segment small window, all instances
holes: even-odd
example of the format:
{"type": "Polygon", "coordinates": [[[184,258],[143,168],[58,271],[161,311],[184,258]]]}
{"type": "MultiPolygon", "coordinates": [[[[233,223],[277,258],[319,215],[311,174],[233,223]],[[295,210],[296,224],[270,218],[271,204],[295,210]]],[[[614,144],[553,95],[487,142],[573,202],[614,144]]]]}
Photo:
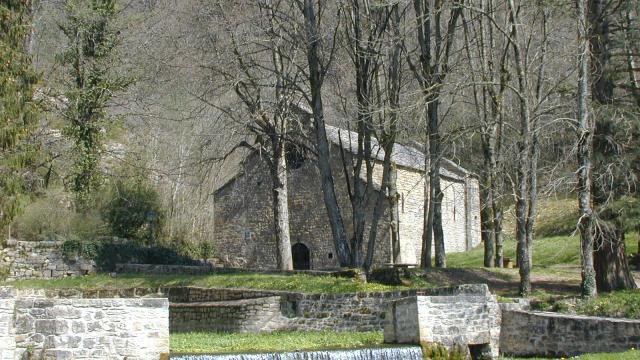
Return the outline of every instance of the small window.
{"type": "Polygon", "coordinates": [[[330,252],[328,255],[329,260],[330,259],[333,259],[333,253],[330,252]]]}

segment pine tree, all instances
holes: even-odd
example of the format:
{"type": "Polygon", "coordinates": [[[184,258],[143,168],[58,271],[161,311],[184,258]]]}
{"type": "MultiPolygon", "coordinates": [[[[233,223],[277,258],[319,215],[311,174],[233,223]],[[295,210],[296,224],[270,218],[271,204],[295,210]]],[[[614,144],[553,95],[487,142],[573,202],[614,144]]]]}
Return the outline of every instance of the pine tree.
{"type": "Polygon", "coordinates": [[[65,8],[68,20],[60,27],[67,39],[67,47],[59,59],[67,71],[68,79],[65,95],[68,100],[68,105],[63,115],[67,122],[65,134],[73,140],[75,156],[70,182],[70,188],[76,195],[77,203],[80,208],[89,206],[92,193],[100,187],[101,179],[99,166],[103,149],[103,137],[102,130],[109,117],[107,108],[115,93],[124,90],[130,81],[114,74],[113,66],[120,33],[112,26],[117,14],[116,0],[93,0],[89,1],[67,0],[65,8]]]}
{"type": "Polygon", "coordinates": [[[32,68],[31,59],[25,47],[31,31],[30,22],[31,0],[0,0],[0,7],[0,194],[0,230],[11,222],[20,210],[21,205],[29,194],[30,187],[27,178],[36,161],[38,149],[37,145],[31,141],[34,128],[37,124],[38,107],[34,98],[35,87],[39,78],[32,68]]]}

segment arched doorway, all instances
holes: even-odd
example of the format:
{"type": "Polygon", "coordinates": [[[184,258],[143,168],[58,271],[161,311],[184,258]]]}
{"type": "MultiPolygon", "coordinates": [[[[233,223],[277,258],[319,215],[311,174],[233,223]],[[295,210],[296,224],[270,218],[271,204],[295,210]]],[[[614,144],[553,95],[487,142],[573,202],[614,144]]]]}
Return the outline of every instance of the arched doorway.
{"type": "Polygon", "coordinates": [[[293,266],[294,270],[310,270],[310,252],[307,246],[301,243],[297,243],[292,246],[292,250],[293,266]]]}

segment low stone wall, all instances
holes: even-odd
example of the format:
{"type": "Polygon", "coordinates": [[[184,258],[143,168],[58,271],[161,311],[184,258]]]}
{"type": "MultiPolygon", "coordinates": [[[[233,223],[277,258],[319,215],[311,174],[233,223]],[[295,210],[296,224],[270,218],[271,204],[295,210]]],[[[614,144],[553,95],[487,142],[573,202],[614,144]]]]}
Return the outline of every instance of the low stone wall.
{"type": "Polygon", "coordinates": [[[403,296],[402,292],[391,292],[387,293],[362,293],[340,294],[289,294],[282,296],[282,312],[286,319],[286,330],[313,331],[329,330],[334,331],[377,331],[382,330],[386,322],[386,308],[389,301],[403,296]]]}
{"type": "MultiPolygon", "coordinates": [[[[182,331],[193,326],[200,327],[199,323],[207,319],[209,329],[237,328],[238,322],[232,318],[214,318],[213,314],[223,307],[237,315],[248,317],[253,316],[254,309],[244,306],[243,300],[268,298],[272,299],[279,298],[279,308],[280,316],[274,316],[266,329],[311,331],[318,330],[341,331],[381,331],[387,322],[386,315],[387,307],[390,301],[412,296],[421,295],[431,296],[438,295],[484,294],[484,288],[480,289],[476,285],[458,287],[387,292],[369,292],[338,294],[308,294],[292,292],[260,290],[186,287],[164,288],[139,288],[92,290],[50,289],[44,290],[22,289],[18,290],[22,296],[46,298],[124,298],[147,297],[168,297],[170,304],[171,331],[182,331]],[[216,302],[224,302],[219,307],[216,302]]],[[[257,331],[254,325],[248,331],[257,331]]]]}
{"type": "Polygon", "coordinates": [[[515,311],[504,311],[502,318],[502,328],[500,340],[501,353],[516,356],[572,356],[587,353],[610,352],[618,352],[625,351],[631,348],[640,348],[640,320],[619,319],[581,316],[541,312],[515,311]]]}
{"type": "Polygon", "coordinates": [[[0,290],[0,303],[0,347],[3,360],[13,360],[29,358],[48,359],[73,359],[80,358],[103,359],[124,358],[134,360],[166,358],[169,350],[169,319],[167,299],[85,299],[63,298],[52,299],[33,297],[22,297],[8,287],[0,290]]]}
{"type": "Polygon", "coordinates": [[[167,265],[145,264],[116,264],[116,273],[132,273],[155,274],[187,274],[194,275],[211,273],[213,270],[212,266],[208,265],[167,265]]]}
{"type": "Polygon", "coordinates": [[[176,303],[170,305],[170,327],[172,332],[191,331],[246,332],[257,332],[278,330],[287,325],[280,310],[280,296],[231,301],[188,303],[176,303]]]}
{"type": "Polygon", "coordinates": [[[384,331],[385,343],[440,344],[452,349],[456,346],[462,346],[474,355],[489,355],[497,358],[499,351],[500,327],[501,310],[495,296],[491,295],[486,285],[478,285],[476,293],[467,293],[453,295],[415,296],[405,298],[391,302],[387,313],[388,323],[384,331]]]}
{"type": "Polygon", "coordinates": [[[87,260],[82,258],[74,259],[65,259],[62,250],[63,241],[19,241],[12,239],[6,241],[6,246],[0,250],[0,268],[6,269],[9,279],[16,279],[53,278],[59,278],[69,276],[79,276],[94,273],[96,269],[95,263],[91,260],[87,260]]]}

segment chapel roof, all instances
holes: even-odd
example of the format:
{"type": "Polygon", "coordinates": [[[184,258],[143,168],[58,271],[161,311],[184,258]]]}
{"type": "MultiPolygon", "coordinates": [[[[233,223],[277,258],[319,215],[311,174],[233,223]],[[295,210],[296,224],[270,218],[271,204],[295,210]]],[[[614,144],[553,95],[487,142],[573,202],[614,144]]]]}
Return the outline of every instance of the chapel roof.
{"type": "MultiPolygon", "coordinates": [[[[396,143],[390,160],[397,165],[418,171],[423,171],[425,164],[425,154],[416,148],[398,143],[396,143]]],[[[358,139],[358,133],[334,126],[326,125],[326,132],[328,141],[333,144],[339,146],[353,154],[357,153],[358,139]]],[[[447,158],[441,159],[441,174],[448,177],[457,178],[475,175],[447,158]]],[[[372,155],[377,161],[384,161],[385,152],[375,137],[371,137],[372,155]]]]}

